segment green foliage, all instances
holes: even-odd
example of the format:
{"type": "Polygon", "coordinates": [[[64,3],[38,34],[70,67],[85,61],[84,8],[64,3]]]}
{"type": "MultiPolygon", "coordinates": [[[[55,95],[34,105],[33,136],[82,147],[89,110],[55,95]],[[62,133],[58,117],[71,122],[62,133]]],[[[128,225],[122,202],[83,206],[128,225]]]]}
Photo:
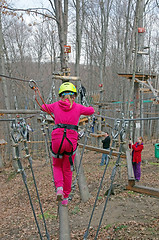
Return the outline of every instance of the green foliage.
{"type": "Polygon", "coordinates": [[[9,181],[15,178],[17,174],[15,171],[13,172],[11,172],[8,177],[7,180],[8,181],[9,181]]]}
{"type": "Polygon", "coordinates": [[[109,224],[105,226],[104,229],[109,230],[107,229],[111,228],[111,224],[109,224]]]}
{"type": "MultiPolygon", "coordinates": [[[[44,215],[45,219],[55,219],[56,217],[56,215],[50,213],[50,211],[46,211],[45,213],[44,211],[44,215]]],[[[39,214],[39,218],[42,219],[42,214],[39,214]]]]}
{"type": "Polygon", "coordinates": [[[125,225],[120,225],[114,228],[115,231],[119,231],[125,228],[127,228],[127,226],[125,225]]]}
{"type": "Polygon", "coordinates": [[[73,214],[77,214],[80,210],[78,206],[75,206],[71,213],[73,214]]]}
{"type": "Polygon", "coordinates": [[[101,200],[103,198],[100,196],[99,195],[98,200],[101,200]]]}
{"type": "Polygon", "coordinates": [[[149,162],[150,165],[154,165],[159,166],[159,163],[151,162],[149,162]]]}

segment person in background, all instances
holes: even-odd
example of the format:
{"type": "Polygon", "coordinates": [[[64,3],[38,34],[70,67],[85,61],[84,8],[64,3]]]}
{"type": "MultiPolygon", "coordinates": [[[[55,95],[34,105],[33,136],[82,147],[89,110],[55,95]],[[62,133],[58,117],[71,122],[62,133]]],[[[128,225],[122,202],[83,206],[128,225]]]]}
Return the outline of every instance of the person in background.
{"type": "Polygon", "coordinates": [[[86,94],[86,89],[82,84],[79,90],[80,96],[81,105],[82,103],[83,105],[83,101],[86,94]]]}
{"type": "Polygon", "coordinates": [[[92,121],[92,133],[94,133],[94,129],[96,121],[96,119],[94,115],[93,114],[92,121]]]}
{"type": "Polygon", "coordinates": [[[71,191],[73,163],[74,163],[76,148],[77,148],[78,134],[78,126],[79,119],[81,115],[92,115],[95,111],[93,107],[86,107],[80,104],[75,103],[75,97],[77,96],[77,92],[76,88],[73,84],[69,82],[65,82],[60,86],[59,90],[59,94],[60,100],[51,104],[46,104],[42,105],[42,111],[49,111],[54,114],[55,121],[55,125],[53,127],[51,143],[52,142],[51,148],[53,157],[53,167],[54,179],[56,190],[56,200],[61,201],[63,206],[68,206],[68,197],[71,191]]]}
{"type": "MultiPolygon", "coordinates": [[[[103,149],[109,149],[110,147],[110,143],[111,139],[108,132],[106,132],[105,134],[105,138],[106,139],[102,140],[103,145],[103,149]]],[[[104,153],[103,152],[101,161],[100,166],[103,166],[104,164],[108,164],[108,155],[104,153]]]]}
{"type": "Polygon", "coordinates": [[[135,180],[138,182],[140,180],[141,174],[141,153],[144,147],[143,144],[143,139],[141,136],[137,138],[137,141],[134,145],[130,139],[129,142],[129,148],[132,149],[132,162],[134,174],[135,180]]]}
{"type": "Polygon", "coordinates": [[[32,130],[31,125],[29,122],[26,127],[27,129],[27,141],[31,142],[30,141],[30,139],[29,132],[33,132],[33,128],[32,130]]]}

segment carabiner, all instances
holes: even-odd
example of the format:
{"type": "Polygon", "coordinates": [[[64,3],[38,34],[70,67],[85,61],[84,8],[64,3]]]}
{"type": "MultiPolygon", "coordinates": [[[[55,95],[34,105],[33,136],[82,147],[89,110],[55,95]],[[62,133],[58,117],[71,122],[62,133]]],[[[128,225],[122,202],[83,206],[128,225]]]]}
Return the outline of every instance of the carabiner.
{"type": "Polygon", "coordinates": [[[37,84],[36,84],[35,80],[30,79],[32,80],[29,81],[29,85],[31,89],[35,90],[37,88],[37,84]]]}

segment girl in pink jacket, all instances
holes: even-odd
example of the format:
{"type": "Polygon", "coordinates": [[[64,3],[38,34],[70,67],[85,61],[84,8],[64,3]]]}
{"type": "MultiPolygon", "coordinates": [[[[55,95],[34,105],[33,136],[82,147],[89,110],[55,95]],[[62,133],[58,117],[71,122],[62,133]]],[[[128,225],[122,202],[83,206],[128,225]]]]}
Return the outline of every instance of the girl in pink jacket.
{"type": "Polygon", "coordinates": [[[86,107],[80,104],[74,103],[76,95],[77,97],[77,92],[76,88],[73,84],[69,82],[65,82],[60,86],[59,91],[60,100],[51,104],[42,105],[42,110],[49,111],[54,114],[55,120],[55,124],[51,135],[52,143],[53,163],[53,167],[54,179],[56,190],[56,201],[62,201],[62,205],[67,206],[68,202],[68,197],[71,191],[72,179],[72,170],[75,157],[75,152],[77,147],[78,135],[78,126],[79,119],[81,115],[91,115],[95,112],[93,107],[86,107]]]}
{"type": "Polygon", "coordinates": [[[140,180],[141,174],[141,153],[144,147],[143,144],[143,139],[140,135],[140,137],[138,137],[137,142],[134,144],[133,145],[131,139],[129,142],[129,146],[130,150],[132,147],[132,162],[134,174],[135,180],[138,182],[140,180]]]}

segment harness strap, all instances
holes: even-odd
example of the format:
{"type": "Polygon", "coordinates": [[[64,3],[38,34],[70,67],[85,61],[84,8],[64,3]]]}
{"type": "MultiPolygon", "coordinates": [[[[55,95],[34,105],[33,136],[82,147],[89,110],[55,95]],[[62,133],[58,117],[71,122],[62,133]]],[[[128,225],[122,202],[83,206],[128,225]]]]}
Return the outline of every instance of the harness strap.
{"type": "Polygon", "coordinates": [[[74,125],[67,124],[63,124],[59,123],[60,124],[57,124],[53,126],[53,130],[57,129],[58,128],[70,129],[73,130],[78,131],[78,126],[74,125]]]}
{"type": "Polygon", "coordinates": [[[74,169],[72,158],[72,155],[74,155],[76,151],[77,147],[73,152],[73,145],[71,141],[67,138],[66,133],[66,129],[70,129],[73,130],[78,131],[78,126],[74,125],[66,124],[60,124],[62,123],[54,125],[53,130],[54,130],[58,128],[64,128],[64,131],[63,136],[61,141],[60,146],[56,155],[52,150],[52,146],[49,148],[51,148],[52,156],[56,158],[62,158],[64,154],[69,155],[69,160],[71,168],[71,171],[75,170],[74,169]],[[71,152],[63,151],[65,152],[61,153],[60,152],[63,144],[65,137],[66,139],[72,146],[72,148],[71,152]]]}

